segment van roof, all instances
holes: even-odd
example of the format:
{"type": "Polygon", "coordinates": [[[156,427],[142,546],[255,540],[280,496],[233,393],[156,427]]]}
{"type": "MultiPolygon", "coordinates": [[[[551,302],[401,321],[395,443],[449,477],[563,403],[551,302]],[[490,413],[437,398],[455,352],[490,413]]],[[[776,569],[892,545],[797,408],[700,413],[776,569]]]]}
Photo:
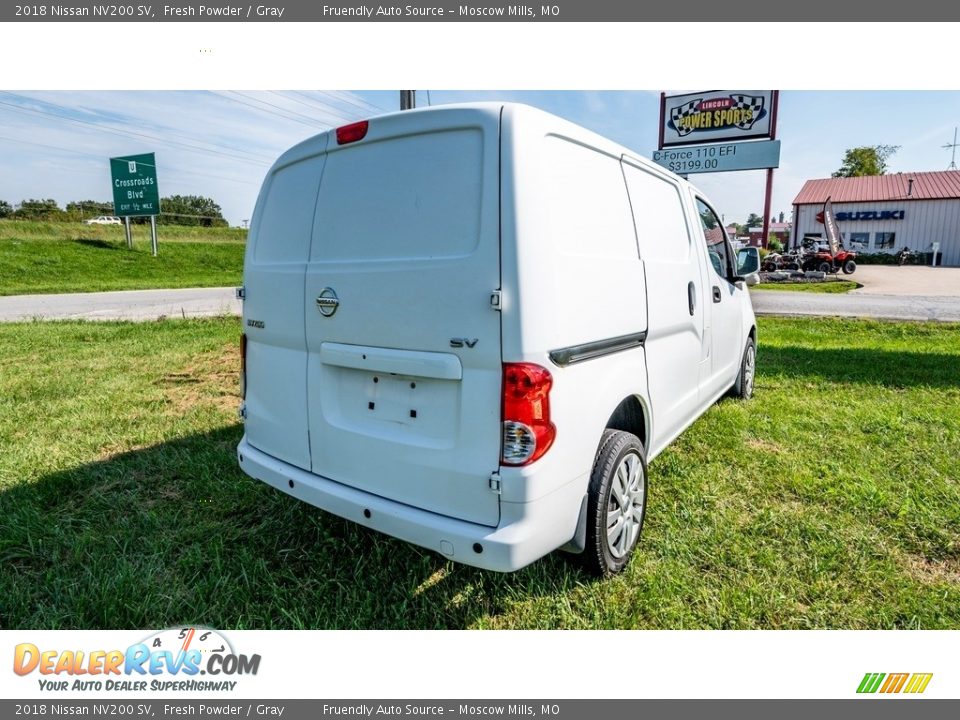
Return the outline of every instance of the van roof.
{"type": "MultiPolygon", "coordinates": [[[[489,113],[498,113],[502,111],[505,115],[539,115],[543,124],[551,125],[551,131],[565,134],[574,139],[613,155],[625,155],[656,172],[670,175],[683,184],[692,185],[686,180],[674,174],[635,151],[570,121],[530,105],[512,102],[489,102],[479,102],[447,104],[403,111],[398,111],[372,116],[368,120],[372,123],[388,123],[401,119],[407,121],[419,115],[471,110],[489,113]]],[[[295,145],[281,155],[271,168],[270,173],[285,165],[326,151],[335,135],[335,127],[309,138],[295,145]]]]}

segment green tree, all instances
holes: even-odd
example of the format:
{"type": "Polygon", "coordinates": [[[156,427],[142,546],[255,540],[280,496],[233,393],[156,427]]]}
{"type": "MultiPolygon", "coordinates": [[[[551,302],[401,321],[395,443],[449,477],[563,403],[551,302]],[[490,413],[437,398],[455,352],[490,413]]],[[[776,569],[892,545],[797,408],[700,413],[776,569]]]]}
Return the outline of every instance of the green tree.
{"type": "Polygon", "coordinates": [[[5,218],[11,216],[13,213],[13,208],[7,201],[0,200],[0,218],[5,218]]]}
{"type": "Polygon", "coordinates": [[[763,223],[763,217],[755,213],[750,213],[747,219],[745,224],[748,228],[751,227],[762,227],[763,223]]]}
{"type": "Polygon", "coordinates": [[[222,209],[213,199],[201,196],[185,196],[175,195],[161,199],[161,212],[157,222],[163,224],[202,226],[227,226],[228,224],[222,213],[222,209]]]}
{"type": "Polygon", "coordinates": [[[775,252],[779,253],[783,251],[783,245],[779,239],[774,235],[770,233],[768,240],[767,247],[770,252],[775,252]]]}
{"type": "Polygon", "coordinates": [[[831,175],[834,177],[853,177],[885,175],[887,170],[887,160],[899,150],[901,146],[887,145],[878,145],[874,146],[864,146],[847,149],[844,155],[841,167],[831,175]]]}
{"type": "Polygon", "coordinates": [[[22,201],[19,207],[13,212],[13,217],[20,219],[41,220],[59,220],[63,219],[63,212],[54,199],[31,199],[22,201]]]}
{"type": "Polygon", "coordinates": [[[65,210],[66,219],[73,221],[78,221],[99,216],[112,216],[114,213],[114,207],[112,202],[106,202],[90,200],[67,202],[65,210]]]}

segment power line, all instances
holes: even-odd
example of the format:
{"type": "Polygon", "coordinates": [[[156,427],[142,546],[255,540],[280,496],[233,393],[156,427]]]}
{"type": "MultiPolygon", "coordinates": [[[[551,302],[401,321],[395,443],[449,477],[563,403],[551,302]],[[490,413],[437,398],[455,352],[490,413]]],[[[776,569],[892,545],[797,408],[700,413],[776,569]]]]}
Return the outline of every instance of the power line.
{"type": "Polygon", "coordinates": [[[382,112],[394,112],[391,110],[370,102],[357,95],[350,93],[338,91],[314,91],[324,95],[339,99],[343,102],[353,105],[358,108],[366,110],[364,106],[382,112]]]}
{"type": "Polygon", "coordinates": [[[321,124],[315,118],[290,110],[285,109],[272,103],[247,96],[237,92],[231,91],[227,91],[240,97],[232,97],[222,93],[216,93],[225,99],[244,105],[268,114],[280,117],[286,120],[299,123],[315,129],[328,129],[332,126],[328,124],[321,124]],[[241,100],[240,98],[244,98],[262,105],[266,105],[282,111],[279,113],[241,100]],[[297,117],[290,117],[290,115],[296,115],[297,117]]]}
{"type": "MultiPolygon", "coordinates": [[[[180,144],[192,148],[198,148],[205,151],[220,152],[225,150],[234,151],[258,160],[272,161],[272,157],[250,150],[200,141],[199,145],[193,142],[197,138],[186,135],[181,131],[168,128],[162,128],[167,135],[184,138],[190,142],[184,143],[170,142],[167,138],[143,133],[139,133],[112,126],[99,125],[67,116],[53,113],[46,113],[69,121],[91,125],[98,128],[130,135],[136,135],[173,144],[180,144]]],[[[45,100],[39,100],[7,91],[1,91],[6,95],[30,102],[36,102],[71,113],[76,111],[72,108],[45,100]]],[[[16,106],[29,111],[45,113],[45,111],[29,108],[22,106],[16,106]]]]}
{"type": "Polygon", "coordinates": [[[285,99],[315,110],[319,109],[328,114],[333,115],[340,121],[352,121],[358,118],[355,116],[346,115],[318,104],[310,103],[297,99],[276,91],[268,91],[273,94],[277,95],[285,99]]]}
{"type": "MultiPolygon", "coordinates": [[[[100,132],[131,137],[148,139],[155,142],[183,149],[193,150],[230,158],[238,161],[261,166],[265,166],[270,163],[243,157],[229,153],[188,143],[184,143],[142,133],[120,129],[111,126],[99,125],[93,122],[67,117],[59,114],[33,108],[29,108],[0,100],[0,105],[10,110],[17,112],[46,116],[80,125],[91,127],[100,132]]],[[[4,93],[10,95],[14,94],[4,93]]]]}
{"type": "MultiPolygon", "coordinates": [[[[72,149],[15,138],[11,138],[6,136],[0,136],[0,140],[5,140],[17,143],[28,144],[36,146],[75,154],[103,161],[104,156],[72,149]]],[[[257,187],[260,183],[223,176],[214,175],[197,171],[184,169],[174,165],[166,168],[176,172],[214,179],[218,179],[257,187]]]]}

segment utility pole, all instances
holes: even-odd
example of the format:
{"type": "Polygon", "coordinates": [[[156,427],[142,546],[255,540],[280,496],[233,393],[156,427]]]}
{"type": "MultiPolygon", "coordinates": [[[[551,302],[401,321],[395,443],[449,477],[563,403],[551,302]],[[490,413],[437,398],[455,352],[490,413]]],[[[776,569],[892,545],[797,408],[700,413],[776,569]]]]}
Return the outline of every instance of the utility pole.
{"type": "MultiPolygon", "coordinates": [[[[764,213],[762,226],[761,247],[766,247],[769,231],[771,207],[773,178],[774,172],[773,168],[768,168],[766,175],[764,213]]],[[[771,128],[770,140],[776,139],[777,117],[778,112],[779,94],[778,90],[772,91],[770,128],[771,128]]]]}
{"type": "Polygon", "coordinates": [[[945,149],[951,149],[952,151],[951,161],[947,169],[950,170],[956,170],[957,166],[955,162],[955,157],[956,149],[958,145],[957,140],[957,128],[955,127],[954,139],[952,144],[947,144],[942,147],[945,149]]]}
{"type": "Polygon", "coordinates": [[[400,90],[400,110],[408,110],[416,108],[416,90],[400,90]]]}

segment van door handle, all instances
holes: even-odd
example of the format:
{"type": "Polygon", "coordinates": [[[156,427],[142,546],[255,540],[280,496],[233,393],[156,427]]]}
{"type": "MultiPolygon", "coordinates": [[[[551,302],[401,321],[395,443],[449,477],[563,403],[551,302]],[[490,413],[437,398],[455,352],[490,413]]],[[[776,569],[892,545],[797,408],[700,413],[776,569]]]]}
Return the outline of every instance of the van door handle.
{"type": "Polygon", "coordinates": [[[712,290],[714,303],[720,303],[722,298],[720,288],[717,286],[713,286],[712,290]]]}
{"type": "Polygon", "coordinates": [[[694,282],[688,282],[688,307],[690,316],[693,316],[695,312],[695,287],[694,282]]]}

